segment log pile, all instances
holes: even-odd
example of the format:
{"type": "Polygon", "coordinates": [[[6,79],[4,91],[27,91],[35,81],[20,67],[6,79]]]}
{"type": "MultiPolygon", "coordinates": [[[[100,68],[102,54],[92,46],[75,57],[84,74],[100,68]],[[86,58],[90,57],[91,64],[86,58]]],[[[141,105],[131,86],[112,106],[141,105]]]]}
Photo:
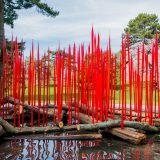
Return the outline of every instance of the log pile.
{"type": "Polygon", "coordinates": [[[80,130],[101,130],[103,129],[105,133],[109,133],[124,140],[129,142],[133,144],[138,144],[143,143],[145,142],[147,137],[146,134],[142,133],[140,133],[142,129],[142,131],[151,132],[155,132],[153,133],[159,132],[159,129],[157,127],[151,126],[150,125],[146,123],[142,123],[133,121],[124,121],[124,127],[131,127],[137,129],[135,130],[134,130],[126,128],[123,129],[119,128],[114,128],[116,127],[120,127],[121,125],[121,120],[110,120],[106,122],[100,122],[96,124],[91,124],[91,117],[86,116],[86,121],[82,114],[80,114],[80,119],[84,120],[82,121],[89,124],[88,125],[86,124],[79,125],[77,129],[80,130]]]}
{"type": "MultiPolygon", "coordinates": [[[[136,128],[136,130],[125,128],[124,129],[118,128],[114,128],[120,126],[120,120],[110,120],[106,122],[97,123],[93,124],[87,123],[89,124],[82,124],[69,126],[65,126],[62,128],[56,127],[48,127],[50,126],[44,127],[28,127],[20,128],[14,127],[6,121],[1,118],[0,119],[0,124],[9,135],[13,135],[32,134],[54,132],[74,131],[78,130],[79,131],[92,131],[103,130],[106,132],[104,133],[109,133],[118,137],[129,142],[134,144],[138,144],[144,142],[146,138],[146,135],[142,133],[138,133],[139,129],[143,130],[147,132],[153,132],[155,133],[159,131],[157,127],[151,126],[150,126],[147,124],[143,124],[138,122],[134,122],[126,121],[124,122],[124,126],[127,127],[129,126],[133,128],[136,128]]],[[[84,114],[81,114],[81,118],[84,118],[83,115],[84,114]]],[[[88,122],[89,122],[88,118],[87,121],[88,122]]],[[[96,140],[96,135],[95,138],[96,140]]]]}
{"type": "MultiPolygon", "coordinates": [[[[121,112],[116,110],[115,114],[117,115],[116,120],[108,119],[108,121],[100,122],[102,121],[97,121],[97,123],[91,123],[93,122],[92,117],[92,110],[90,107],[90,113],[89,115],[83,114],[87,111],[86,110],[87,107],[82,106],[80,109],[81,111],[79,114],[80,121],[82,124],[68,126],[64,126],[62,122],[57,122],[58,125],[53,127],[49,126],[45,127],[24,127],[22,128],[14,127],[4,119],[3,120],[0,116],[0,136],[6,132],[7,135],[11,135],[32,134],[44,133],[53,132],[58,132],[77,131],[77,133],[80,131],[99,131],[106,134],[111,134],[131,143],[136,144],[143,143],[146,139],[146,134],[144,133],[152,132],[150,133],[155,133],[159,132],[160,120],[158,119],[153,119],[153,124],[156,126],[150,126],[149,123],[143,122],[138,122],[134,120],[133,121],[125,120],[124,123],[124,129],[121,129],[121,112]]],[[[40,110],[40,114],[46,114],[50,117],[57,117],[57,107],[53,105],[49,105],[48,112],[48,113],[44,112],[43,109],[44,105],[40,110]],[[53,107],[55,111],[55,115],[53,112],[53,107]]],[[[13,97],[8,97],[10,98],[5,99],[6,103],[10,102],[9,103],[14,105],[18,105],[18,101],[12,98],[13,97]]],[[[26,112],[31,110],[31,106],[27,104],[24,104],[20,102],[19,104],[23,107],[26,112]]],[[[78,119],[78,115],[74,113],[74,107],[72,108],[72,112],[71,114],[73,118],[78,119]]],[[[68,110],[68,106],[63,106],[62,109],[64,110],[61,112],[66,114],[68,110]]],[[[38,106],[35,106],[33,110],[35,114],[38,114],[38,106]]],[[[92,135],[96,140],[96,136],[92,135]]],[[[137,115],[136,111],[135,113],[135,117],[137,115]]],[[[87,139],[87,135],[83,135],[86,136],[87,139]]],[[[81,138],[84,136],[80,136],[81,138]]],[[[93,121],[96,122],[96,120],[93,121]]]]}

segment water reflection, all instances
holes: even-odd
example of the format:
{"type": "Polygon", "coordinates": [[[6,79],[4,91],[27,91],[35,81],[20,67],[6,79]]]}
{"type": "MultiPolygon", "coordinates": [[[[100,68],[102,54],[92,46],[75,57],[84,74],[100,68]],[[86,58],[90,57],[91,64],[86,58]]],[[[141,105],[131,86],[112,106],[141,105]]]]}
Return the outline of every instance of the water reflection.
{"type": "Polygon", "coordinates": [[[0,157],[3,159],[17,159],[22,160],[20,159],[41,160],[46,160],[50,159],[59,160],[59,159],[66,160],[76,160],[80,159],[85,160],[90,160],[117,159],[132,159],[137,160],[142,159],[146,159],[150,160],[155,159],[159,159],[160,155],[160,144],[159,142],[155,143],[152,141],[148,143],[145,145],[139,146],[133,145],[117,140],[109,139],[93,141],[88,141],[72,140],[68,141],[48,140],[30,140],[24,139],[26,140],[17,140],[7,141],[0,144],[0,157]]]}

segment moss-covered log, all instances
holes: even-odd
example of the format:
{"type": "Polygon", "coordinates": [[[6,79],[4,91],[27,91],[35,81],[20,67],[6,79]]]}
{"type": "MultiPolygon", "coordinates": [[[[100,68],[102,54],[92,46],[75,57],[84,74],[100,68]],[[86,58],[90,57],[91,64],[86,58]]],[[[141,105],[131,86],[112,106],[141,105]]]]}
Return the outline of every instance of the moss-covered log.
{"type": "MultiPolygon", "coordinates": [[[[101,122],[93,124],[80,124],[79,126],[79,130],[96,130],[100,129],[101,130],[106,129],[106,131],[111,128],[120,127],[121,127],[121,120],[110,120],[106,122],[101,122]]],[[[160,131],[159,130],[157,127],[153,126],[151,126],[146,123],[131,121],[124,121],[124,127],[127,127],[134,128],[138,130],[142,130],[148,132],[156,133],[160,131]]]]}
{"type": "Polygon", "coordinates": [[[77,130],[77,126],[76,125],[74,126],[64,126],[63,128],[55,127],[57,126],[51,127],[50,126],[44,127],[26,127],[20,128],[12,126],[12,125],[5,120],[3,120],[0,116],[0,124],[6,132],[6,133],[11,135],[26,134],[42,133],[54,132],[58,132],[67,131],[77,130]]]}

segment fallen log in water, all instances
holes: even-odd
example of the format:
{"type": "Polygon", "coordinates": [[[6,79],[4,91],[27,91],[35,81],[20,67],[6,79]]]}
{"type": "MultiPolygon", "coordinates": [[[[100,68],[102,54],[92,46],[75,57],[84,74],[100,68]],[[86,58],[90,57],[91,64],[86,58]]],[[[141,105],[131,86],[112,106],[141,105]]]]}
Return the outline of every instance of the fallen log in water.
{"type": "Polygon", "coordinates": [[[56,132],[69,131],[77,130],[77,126],[76,125],[72,126],[65,126],[62,128],[54,126],[56,127],[53,127],[48,126],[46,127],[26,127],[20,128],[12,126],[12,125],[5,120],[3,120],[0,116],[0,124],[6,132],[7,134],[14,135],[27,134],[42,133],[56,132]]]}
{"type": "MultiPolygon", "coordinates": [[[[129,142],[136,144],[138,144],[144,141],[146,137],[145,134],[139,133],[132,130],[128,131],[129,129],[126,128],[122,129],[121,128],[119,129],[113,128],[112,130],[112,127],[120,126],[120,120],[112,120],[107,122],[103,122],[94,124],[84,124],[68,126],[64,126],[63,128],[55,127],[28,127],[20,128],[14,127],[6,121],[1,118],[0,119],[0,125],[2,125],[7,134],[15,135],[26,134],[46,133],[50,132],[54,132],[73,131],[78,130],[82,131],[87,130],[93,131],[94,130],[104,129],[106,133],[107,132],[111,133],[111,134],[123,139],[129,142]]],[[[144,127],[140,122],[140,124],[136,122],[136,124],[130,126],[136,126],[135,128],[140,128],[149,131],[158,131],[156,127],[148,126],[148,125],[144,127]]],[[[132,123],[125,121],[124,124],[124,126],[132,123]]]]}
{"type": "Polygon", "coordinates": [[[115,136],[120,137],[120,138],[129,142],[133,144],[137,144],[144,143],[146,140],[146,135],[142,133],[136,132],[127,128],[122,129],[120,128],[111,128],[113,129],[109,129],[108,132],[115,136]]]}
{"type": "MultiPolygon", "coordinates": [[[[128,120],[130,119],[129,116],[124,122],[124,126],[127,127],[131,127],[136,129],[141,130],[148,132],[154,132],[156,133],[160,131],[157,127],[160,127],[160,119],[153,119],[153,126],[149,125],[150,124],[146,121],[145,123],[145,121],[139,122],[135,121],[137,120],[137,114],[138,113],[134,112],[133,113],[132,121],[128,120]]],[[[79,113],[79,116],[81,123],[86,124],[91,124],[92,126],[92,117],[82,113],[79,113]]],[[[120,127],[121,125],[121,121],[120,117],[115,117],[119,120],[115,120],[109,119],[109,121],[105,122],[104,123],[110,122],[109,123],[113,122],[110,127],[120,127]]],[[[81,111],[86,112],[87,112],[87,108],[83,106],[83,108],[81,105],[81,111]]],[[[75,114],[73,111],[72,114],[73,117],[78,119],[78,114],[75,115],[75,114]]],[[[115,111],[115,114],[120,115],[121,115],[121,111],[115,111]]],[[[90,108],[90,115],[92,115],[92,108],[90,108]]],[[[100,111],[98,114],[98,118],[100,119],[100,111]]],[[[103,123],[100,121],[97,122],[101,125],[103,123]]],[[[96,116],[96,111],[94,111],[94,116],[96,116]]],[[[129,115],[129,111],[128,112],[127,110],[126,115],[129,115]]],[[[144,117],[144,113],[143,112],[142,117],[144,117]]],[[[96,123],[96,119],[94,119],[95,124],[96,123]]]]}
{"type": "Polygon", "coordinates": [[[102,137],[102,135],[97,133],[91,133],[93,134],[89,133],[91,134],[80,134],[76,135],[78,134],[74,135],[50,135],[36,136],[37,135],[30,137],[32,136],[26,137],[28,136],[23,136],[9,137],[5,137],[4,140],[8,140],[19,139],[24,139],[39,140],[88,140],[101,139],[102,137]]]}
{"type": "MultiPolygon", "coordinates": [[[[0,118],[0,123],[3,127],[7,133],[16,134],[22,134],[41,133],[54,132],[67,131],[82,130],[80,131],[87,130],[92,130],[90,131],[97,130],[103,130],[119,137],[128,141],[136,144],[139,143],[144,140],[146,136],[143,134],[142,133],[138,134],[138,132],[133,130],[127,131],[129,130],[124,128],[123,132],[120,132],[122,131],[111,129],[117,127],[121,127],[121,120],[108,120],[107,122],[103,122],[97,121],[94,119],[95,124],[92,124],[93,121],[91,116],[86,115],[82,113],[77,113],[76,115],[74,111],[72,111],[70,116],[71,116],[76,119],[78,119],[79,118],[82,123],[86,123],[84,124],[69,126],[64,126],[62,125],[63,128],[60,129],[59,127],[35,127],[15,128],[7,122],[1,119],[0,118]],[[135,134],[140,136],[139,137],[139,138],[134,137],[135,134]]],[[[129,127],[134,128],[138,130],[142,130],[148,132],[155,132],[153,133],[159,132],[159,129],[156,127],[148,125],[150,124],[140,122],[130,121],[124,121],[124,127],[129,127]]],[[[30,109],[31,107],[32,106],[26,105],[24,105],[24,108],[30,109]]],[[[36,106],[34,109],[36,109],[37,110],[36,106]]]]}
{"type": "MultiPolygon", "coordinates": [[[[138,117],[138,113],[134,111],[132,111],[132,118],[135,119],[133,118],[138,117]]],[[[115,110],[115,114],[120,115],[122,115],[122,110],[115,110]]],[[[126,111],[126,116],[130,117],[130,111],[126,111]]],[[[145,113],[143,112],[142,111],[141,118],[144,118],[145,117],[145,113]]]]}
{"type": "MultiPolygon", "coordinates": [[[[120,127],[121,127],[121,120],[110,120],[106,122],[101,122],[93,124],[79,124],[78,126],[78,130],[90,130],[107,129],[106,131],[111,128],[120,127]]],[[[140,122],[132,121],[124,121],[124,127],[128,127],[137,129],[138,130],[142,130],[148,132],[156,133],[160,131],[157,127],[153,126],[148,125],[150,124],[140,122]]]]}
{"type": "MultiPolygon", "coordinates": [[[[104,131],[107,132],[111,133],[111,134],[116,136],[129,142],[134,144],[138,144],[145,141],[146,137],[146,135],[145,134],[134,131],[129,131],[124,128],[125,129],[120,129],[124,131],[122,132],[118,131],[120,130],[113,130],[117,128],[113,128],[115,127],[121,127],[121,120],[108,120],[110,121],[100,123],[100,122],[95,124],[91,124],[92,120],[92,117],[83,115],[84,114],[80,114],[80,120],[86,123],[89,123],[86,125],[87,124],[83,124],[79,125],[77,129],[80,130],[89,130],[102,129],[107,127],[108,124],[108,128],[104,131]],[[134,135],[139,135],[136,137],[134,137],[134,135]]],[[[137,122],[133,121],[124,121],[124,127],[128,127],[135,128],[141,130],[143,130],[149,132],[155,132],[153,133],[159,132],[159,129],[157,127],[151,126],[146,123],[137,122]]]]}
{"type": "MultiPolygon", "coordinates": [[[[85,124],[79,124],[80,130],[86,130],[103,129],[108,128],[121,127],[121,119],[117,120],[112,120],[108,119],[110,120],[103,122],[98,121],[98,123],[96,123],[92,124],[92,117],[84,114],[83,113],[79,113],[79,117],[81,122],[85,124]]],[[[160,131],[157,127],[149,125],[149,124],[144,122],[130,121],[124,121],[124,127],[129,127],[134,128],[139,130],[143,130],[147,132],[151,132],[156,133],[160,131]]],[[[75,116],[74,112],[72,112],[72,116],[75,118],[79,118],[78,117],[77,113],[75,116]]],[[[96,120],[93,121],[96,122],[96,120]]]]}

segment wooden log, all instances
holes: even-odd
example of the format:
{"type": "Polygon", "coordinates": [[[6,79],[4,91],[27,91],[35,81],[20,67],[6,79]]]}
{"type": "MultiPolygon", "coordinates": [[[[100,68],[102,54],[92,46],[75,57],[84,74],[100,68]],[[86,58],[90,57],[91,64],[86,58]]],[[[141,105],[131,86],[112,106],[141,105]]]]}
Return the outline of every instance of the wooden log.
{"type": "MultiPolygon", "coordinates": [[[[7,102],[8,102],[14,105],[18,105],[19,103],[19,105],[24,107],[25,110],[31,110],[32,106],[25,103],[24,104],[21,102],[18,103],[18,100],[13,98],[14,97],[10,97],[8,98],[4,98],[8,100],[7,102]]],[[[48,109],[48,115],[49,117],[53,117],[54,115],[53,116],[53,112],[54,110],[52,109],[48,109]]],[[[37,113],[38,115],[38,107],[34,106],[33,109],[34,113],[37,113]]],[[[42,113],[46,114],[46,111],[43,112],[43,109],[40,109],[40,114],[44,114],[42,113]]],[[[56,113],[55,117],[57,115],[58,111],[56,110],[55,109],[56,113]]]]}
{"type": "MultiPolygon", "coordinates": [[[[3,128],[9,132],[7,133],[11,133],[11,131],[15,134],[21,134],[40,133],[50,132],[63,131],[72,131],[77,129],[80,130],[94,130],[105,129],[106,133],[107,132],[114,129],[112,129],[110,128],[116,127],[120,127],[121,125],[121,120],[108,120],[110,121],[100,123],[100,122],[96,124],[92,124],[92,117],[81,113],[79,113],[80,117],[80,121],[83,123],[86,123],[86,125],[81,124],[77,127],[76,125],[72,126],[66,126],[61,129],[58,127],[35,127],[15,128],[12,126],[11,126],[8,128],[7,129],[8,126],[2,124],[3,128]]],[[[150,124],[137,122],[129,121],[124,121],[124,126],[127,127],[131,127],[139,130],[143,130],[147,132],[157,132],[160,130],[156,127],[148,125],[150,124]]],[[[128,141],[136,144],[142,142],[142,138],[144,141],[145,137],[144,139],[145,136],[138,136],[141,138],[137,138],[138,140],[131,140],[130,135],[130,134],[134,132],[134,134],[138,132],[132,131],[134,130],[126,131],[124,130],[123,132],[117,131],[113,135],[119,136],[119,137],[128,141]]],[[[77,118],[78,118],[78,115],[75,116],[74,112],[72,112],[72,117],[77,118]]],[[[136,138],[133,136],[132,136],[132,139],[136,138]]],[[[113,133],[111,132],[110,132],[111,134],[113,133]]]]}
{"type": "MultiPolygon", "coordinates": [[[[120,127],[121,125],[121,120],[110,120],[106,122],[102,122],[91,124],[79,124],[77,130],[92,130],[107,129],[106,131],[111,128],[120,127]]],[[[158,128],[154,126],[150,126],[149,124],[140,122],[132,121],[124,121],[124,127],[128,127],[133,128],[138,130],[142,130],[147,132],[158,133],[159,131],[159,129],[158,128]]]]}
{"type": "MultiPolygon", "coordinates": [[[[3,103],[1,101],[1,104],[6,104],[7,103],[13,104],[17,105],[18,104],[18,99],[14,99],[13,97],[6,97],[5,96],[4,101],[3,103]]],[[[44,105],[45,106],[41,106],[41,109],[48,107],[50,109],[56,108],[57,110],[58,106],[53,104],[48,104],[48,106],[44,105]]],[[[66,105],[62,105],[62,109],[66,111],[68,111],[68,106],[66,105]]],[[[25,103],[24,106],[24,107],[27,106],[26,110],[28,107],[29,106],[31,106],[25,103]]],[[[19,104],[23,106],[23,104],[21,101],[19,104]]],[[[75,108],[71,108],[72,112],[74,109],[75,108]]],[[[38,106],[33,106],[36,108],[38,108],[38,106]]]]}
{"type": "MultiPolygon", "coordinates": [[[[115,136],[116,136],[133,144],[138,144],[143,143],[146,139],[146,135],[142,133],[137,132],[132,130],[128,130],[124,128],[125,129],[110,128],[112,129],[109,128],[105,129],[105,132],[108,132],[115,136]],[[134,136],[135,135],[137,136],[134,136]]],[[[92,120],[90,116],[89,117],[82,114],[80,114],[80,120],[85,122],[86,123],[90,123],[87,125],[79,125],[77,128],[77,130],[88,129],[86,130],[102,129],[107,127],[108,124],[108,127],[114,127],[121,126],[121,120],[116,120],[104,122],[101,123],[91,124],[91,120],[92,120]]],[[[145,123],[136,122],[132,121],[124,121],[124,126],[130,127],[142,130],[153,132],[157,132],[160,130],[157,127],[151,126],[145,123]]]]}
{"type": "Polygon", "coordinates": [[[127,127],[136,128],[134,129],[143,130],[147,132],[156,133],[158,133],[160,131],[159,128],[158,128],[154,126],[152,126],[147,123],[143,122],[129,121],[124,121],[124,126],[127,127]]]}
{"type": "MultiPolygon", "coordinates": [[[[138,113],[134,111],[132,111],[132,117],[138,117],[138,113]]],[[[122,115],[122,111],[120,110],[115,110],[115,114],[120,115],[122,115]]],[[[130,116],[130,111],[126,111],[126,116],[130,116]]],[[[143,115],[140,117],[144,118],[145,117],[145,113],[143,111],[141,115],[143,115]]]]}
{"type": "Polygon", "coordinates": [[[47,136],[49,135],[37,136],[31,136],[33,137],[29,136],[30,137],[24,136],[8,137],[5,137],[4,140],[8,140],[19,139],[24,139],[39,140],[90,140],[101,139],[102,137],[102,135],[97,133],[94,133],[90,134],[80,134],[76,135],[78,134],[74,135],[53,135],[47,136]]]}
{"type": "MultiPolygon", "coordinates": [[[[80,121],[81,123],[88,124],[92,124],[92,117],[84,114],[83,113],[79,113],[80,121]]],[[[78,114],[74,115],[76,114],[73,112],[72,113],[72,117],[76,119],[78,119],[78,114]]],[[[96,123],[96,120],[95,121],[96,123]]]]}
{"type": "Polygon", "coordinates": [[[3,120],[0,116],[0,124],[6,132],[8,134],[12,135],[23,134],[27,134],[42,133],[56,132],[69,131],[77,130],[77,126],[76,125],[72,126],[64,126],[63,128],[55,127],[57,126],[53,127],[48,126],[46,127],[26,127],[22,128],[14,127],[9,123],[5,120],[3,120]]]}
{"type": "MultiPolygon", "coordinates": [[[[132,117],[132,121],[137,121],[138,119],[138,117],[132,117]]],[[[130,120],[130,116],[126,116],[126,120],[130,120]]],[[[120,116],[121,118],[121,115],[120,116]]]]}
{"type": "Polygon", "coordinates": [[[146,140],[146,135],[142,133],[136,132],[132,130],[130,130],[127,128],[122,129],[120,128],[113,128],[109,130],[108,131],[108,132],[115,136],[116,136],[133,144],[137,144],[144,143],[146,140]]]}
{"type": "MultiPolygon", "coordinates": [[[[68,126],[64,126],[63,128],[55,127],[29,127],[19,128],[15,127],[15,128],[10,124],[6,121],[1,118],[0,119],[0,125],[2,125],[7,134],[15,135],[26,134],[31,134],[42,133],[55,132],[72,131],[76,131],[79,126],[80,130],[80,131],[89,130],[93,131],[94,130],[102,129],[106,129],[107,126],[107,132],[110,131],[111,127],[113,127],[117,126],[117,120],[116,122],[112,121],[105,122],[94,124],[84,124],[68,126]]],[[[118,123],[120,127],[120,120],[118,123]]]]}
{"type": "MultiPolygon", "coordinates": [[[[49,108],[48,109],[48,114],[45,109],[44,111],[41,107],[39,111],[37,106],[34,106],[33,108],[33,112],[37,114],[38,114],[38,112],[42,115],[44,114],[45,115],[47,114],[49,118],[54,118],[55,116],[56,120],[56,124],[60,127],[63,127],[63,115],[66,114],[66,111],[62,110],[61,119],[61,121],[59,122],[57,118],[56,118],[58,114],[58,110],[57,109],[49,108]],[[59,125],[60,122],[61,125],[59,125]]],[[[22,112],[22,105],[24,108],[24,110],[29,111],[32,109],[32,106],[25,103],[24,104],[21,102],[18,103],[18,100],[13,98],[14,97],[8,97],[10,98],[5,98],[5,102],[6,101],[14,105],[18,105],[19,104],[22,112]]],[[[21,111],[20,113],[22,113],[21,111]]]]}
{"type": "MultiPolygon", "coordinates": [[[[80,129],[85,129],[85,127],[89,129],[89,130],[96,129],[104,129],[106,127],[112,128],[116,127],[120,127],[121,126],[121,122],[120,118],[119,120],[112,120],[108,119],[110,120],[103,122],[98,121],[98,123],[97,123],[92,124],[92,117],[84,114],[83,113],[79,113],[80,119],[81,122],[85,124],[83,125],[84,124],[80,124],[80,129]],[[88,124],[90,125],[85,125],[88,124]]],[[[157,127],[149,125],[149,124],[144,122],[130,121],[124,121],[124,126],[127,127],[134,128],[139,130],[143,130],[147,132],[151,132],[156,133],[160,131],[157,127]]],[[[78,115],[75,116],[74,112],[72,112],[72,116],[75,118],[78,118],[78,115]]],[[[96,122],[96,120],[94,121],[96,122]]]]}
{"type": "Polygon", "coordinates": [[[154,126],[159,127],[160,127],[160,119],[156,118],[158,119],[153,119],[152,121],[154,126]]]}
{"type": "Polygon", "coordinates": [[[59,122],[58,124],[59,128],[63,128],[64,125],[63,122],[59,122]]]}
{"type": "Polygon", "coordinates": [[[133,128],[128,127],[124,127],[127,129],[132,131],[141,133],[145,134],[146,132],[146,131],[133,128]]]}
{"type": "MultiPolygon", "coordinates": [[[[157,127],[149,125],[150,124],[146,122],[142,122],[130,121],[126,120],[125,122],[124,120],[124,126],[126,127],[130,127],[134,128],[138,130],[143,130],[143,131],[156,133],[160,131],[157,127]]],[[[80,114],[80,121],[83,123],[87,124],[91,124],[92,127],[92,117],[90,116],[85,115],[81,113],[80,114]]],[[[111,128],[116,127],[120,127],[121,125],[121,120],[111,120],[107,122],[112,123],[110,124],[109,124],[111,128]]],[[[85,111],[84,106],[81,107],[83,111],[85,111]]],[[[122,113],[120,112],[116,112],[120,115],[122,113]]],[[[138,116],[137,115],[136,111],[134,116],[138,116]]],[[[92,110],[90,107],[90,112],[92,112],[92,110]]],[[[101,124],[100,125],[104,123],[100,123],[100,121],[97,122],[101,124]]],[[[74,114],[71,115],[74,116],[74,114]]],[[[94,120],[95,122],[97,121],[95,120],[94,120]]],[[[136,120],[135,118],[134,120],[136,120]]]]}

